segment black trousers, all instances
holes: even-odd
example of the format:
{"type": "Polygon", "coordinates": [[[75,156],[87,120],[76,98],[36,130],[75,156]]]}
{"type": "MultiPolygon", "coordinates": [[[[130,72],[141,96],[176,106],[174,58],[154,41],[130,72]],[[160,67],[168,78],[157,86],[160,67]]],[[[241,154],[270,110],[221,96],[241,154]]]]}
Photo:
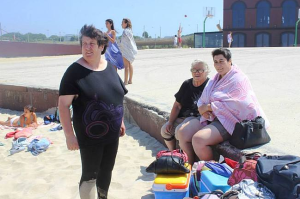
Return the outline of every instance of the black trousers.
{"type": "Polygon", "coordinates": [[[83,182],[87,182],[92,180],[96,180],[96,184],[98,192],[98,196],[100,199],[100,194],[107,194],[111,180],[112,172],[115,162],[116,155],[118,150],[119,140],[116,140],[115,142],[108,144],[105,143],[94,146],[80,148],[81,159],[82,165],[82,174],[79,186],[80,187],[83,182]]]}

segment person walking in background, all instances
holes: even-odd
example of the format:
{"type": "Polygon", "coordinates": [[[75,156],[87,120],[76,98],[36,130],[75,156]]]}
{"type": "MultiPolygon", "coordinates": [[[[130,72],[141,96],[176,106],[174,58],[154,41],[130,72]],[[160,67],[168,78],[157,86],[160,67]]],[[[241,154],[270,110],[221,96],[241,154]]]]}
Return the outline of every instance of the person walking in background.
{"type": "Polygon", "coordinates": [[[182,30],[181,23],[178,30],[178,47],[181,48],[182,46],[182,40],[181,36],[182,30]]]}
{"type": "Polygon", "coordinates": [[[134,40],[132,29],[132,24],[130,20],[131,19],[125,18],[122,21],[122,27],[124,30],[122,34],[121,41],[121,50],[123,58],[124,66],[125,66],[124,79],[124,83],[125,85],[130,84],[132,84],[133,72],[133,68],[132,64],[135,59],[135,55],[137,54],[137,48],[136,44],[134,40]],[[129,79],[128,81],[128,77],[129,75],[129,79]]]}
{"type": "Polygon", "coordinates": [[[105,55],[105,59],[113,64],[116,70],[119,69],[119,70],[124,68],[124,64],[121,52],[117,44],[116,36],[116,32],[114,28],[114,24],[112,19],[107,19],[105,23],[106,25],[107,31],[105,34],[105,35],[108,39],[109,40],[105,55]]]}
{"type": "Polygon", "coordinates": [[[230,48],[233,41],[232,32],[229,32],[229,34],[227,36],[228,43],[229,47],[230,48]]]}
{"type": "Polygon", "coordinates": [[[122,81],[119,76],[115,71],[111,63],[102,58],[107,46],[108,41],[103,32],[91,25],[84,25],[80,32],[80,42],[82,53],[82,57],[71,65],[64,74],[60,84],[59,93],[59,106],[60,120],[63,127],[66,139],[67,148],[70,150],[80,150],[82,169],[82,173],[79,185],[80,199],[94,199],[97,186],[98,199],[107,199],[108,191],[111,182],[112,172],[114,166],[119,144],[119,137],[125,135],[126,129],[123,120],[123,99],[127,91],[122,81]],[[70,112],[69,108],[71,104],[73,108],[73,127],[72,127],[70,112]]]}
{"type": "Polygon", "coordinates": [[[174,46],[176,49],[177,45],[177,41],[178,39],[176,34],[174,37],[174,46]]]}

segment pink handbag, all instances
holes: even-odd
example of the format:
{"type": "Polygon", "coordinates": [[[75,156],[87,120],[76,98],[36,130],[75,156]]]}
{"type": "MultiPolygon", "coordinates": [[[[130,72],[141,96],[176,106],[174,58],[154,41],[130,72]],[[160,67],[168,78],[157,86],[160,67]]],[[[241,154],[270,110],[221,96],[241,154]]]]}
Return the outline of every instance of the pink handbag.
{"type": "Polygon", "coordinates": [[[182,150],[181,149],[177,149],[172,151],[166,150],[164,150],[157,153],[156,158],[157,159],[158,159],[163,156],[169,156],[182,158],[184,162],[188,162],[188,157],[186,153],[182,150]]]}

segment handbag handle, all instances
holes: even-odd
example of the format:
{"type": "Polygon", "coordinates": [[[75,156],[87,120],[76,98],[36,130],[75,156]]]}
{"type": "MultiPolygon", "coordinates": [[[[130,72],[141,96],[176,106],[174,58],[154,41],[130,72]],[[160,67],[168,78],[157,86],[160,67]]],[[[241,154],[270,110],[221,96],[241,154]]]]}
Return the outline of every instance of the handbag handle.
{"type": "Polygon", "coordinates": [[[280,172],[281,170],[285,170],[289,169],[288,165],[295,164],[296,164],[300,162],[300,160],[292,162],[291,162],[284,165],[280,168],[280,172]]]}
{"type": "Polygon", "coordinates": [[[181,161],[179,163],[174,160],[173,155],[173,151],[171,151],[171,157],[173,162],[179,165],[183,165],[184,167],[188,168],[188,166],[185,166],[185,164],[183,156],[182,149],[179,149],[179,151],[181,155],[181,159],[178,159],[181,161]]]}

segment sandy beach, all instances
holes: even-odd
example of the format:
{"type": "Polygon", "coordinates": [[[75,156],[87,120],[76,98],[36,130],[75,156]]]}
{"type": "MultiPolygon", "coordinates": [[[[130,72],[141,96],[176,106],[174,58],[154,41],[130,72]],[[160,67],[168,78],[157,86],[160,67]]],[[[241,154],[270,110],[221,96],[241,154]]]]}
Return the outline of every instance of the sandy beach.
{"type": "MultiPolygon", "coordinates": [[[[9,157],[9,149],[11,148],[12,138],[4,139],[5,134],[14,130],[8,129],[0,130],[1,134],[0,141],[5,145],[0,147],[0,158],[2,161],[0,165],[0,199],[14,199],[18,198],[27,199],[79,199],[78,184],[81,173],[81,165],[79,151],[68,151],[66,147],[64,134],[63,131],[50,131],[51,125],[46,126],[42,126],[33,131],[33,136],[37,135],[41,135],[50,139],[53,143],[46,152],[42,153],[38,156],[34,156],[29,152],[22,151],[9,157]]],[[[145,169],[155,158],[157,152],[165,149],[163,145],[137,127],[133,125],[126,123],[127,130],[125,136],[120,139],[120,144],[109,192],[109,199],[116,199],[126,198],[135,199],[150,199],[154,198],[151,188],[155,175],[146,173],[145,169]]],[[[0,120],[6,120],[8,116],[12,117],[21,114],[22,112],[5,109],[0,109],[0,120]]],[[[45,115],[53,113],[53,109],[43,113],[37,113],[38,117],[38,121],[42,122],[45,115]]]]}

